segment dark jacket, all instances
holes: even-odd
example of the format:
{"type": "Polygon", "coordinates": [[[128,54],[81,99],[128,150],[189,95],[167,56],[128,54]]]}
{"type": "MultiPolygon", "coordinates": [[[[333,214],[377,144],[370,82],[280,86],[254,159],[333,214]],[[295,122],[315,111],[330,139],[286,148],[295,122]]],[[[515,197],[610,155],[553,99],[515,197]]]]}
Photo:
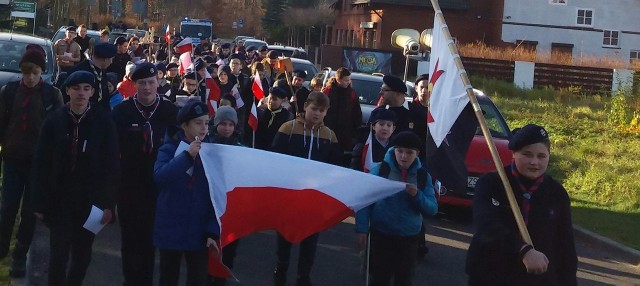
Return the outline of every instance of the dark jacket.
{"type": "Polygon", "coordinates": [[[275,137],[271,149],[275,152],[336,165],[340,165],[341,161],[342,151],[335,135],[333,131],[327,127],[321,124],[313,128],[306,127],[303,117],[299,117],[283,124],[278,131],[275,137]]]}
{"type": "MultiPolygon", "coordinates": [[[[424,161],[426,157],[426,138],[427,128],[426,117],[422,117],[422,113],[418,111],[413,109],[406,103],[402,106],[392,107],[388,107],[388,109],[394,112],[397,118],[396,124],[396,128],[392,136],[393,136],[403,131],[413,131],[421,140],[423,144],[420,150],[420,159],[424,161]]],[[[387,108],[387,106],[382,106],[376,109],[387,108]]],[[[371,113],[375,112],[375,110],[371,113]]],[[[372,119],[370,116],[370,120],[372,119]]]]}
{"type": "MultiPolygon", "coordinates": [[[[373,135],[372,137],[372,142],[370,147],[372,151],[372,161],[375,163],[381,162],[384,159],[385,155],[391,146],[388,142],[387,146],[383,146],[373,135]]],[[[352,153],[351,168],[359,171],[363,171],[363,159],[367,154],[363,154],[364,150],[365,143],[358,143],[354,148],[352,153]]]]}
{"type": "MultiPolygon", "coordinates": [[[[468,251],[466,269],[470,279],[478,285],[555,285],[559,286],[576,285],[577,258],[575,249],[569,197],[565,189],[550,176],[545,175],[543,182],[531,197],[528,230],[535,248],[547,256],[549,260],[547,273],[540,275],[528,275],[524,265],[518,257],[520,248],[525,244],[521,238],[503,186],[496,171],[483,176],[477,181],[473,203],[473,219],[476,230],[468,251]]],[[[511,173],[511,166],[504,167],[520,207],[523,199],[522,193],[515,178],[511,173]]],[[[522,181],[526,186],[533,182],[522,181]]]]}
{"type": "Polygon", "coordinates": [[[99,106],[105,108],[110,111],[111,109],[109,102],[111,95],[108,89],[108,79],[106,75],[107,71],[103,71],[98,68],[94,66],[91,60],[86,60],[74,66],[70,74],[76,71],[86,71],[95,75],[95,81],[93,85],[94,89],[94,93],[90,100],[90,101],[94,107],[99,106]],[[99,80],[95,73],[101,74],[101,79],[99,80]],[[102,93],[100,95],[100,88],[102,89],[102,93]]]}
{"type": "Polygon", "coordinates": [[[272,112],[266,108],[266,110],[260,109],[258,111],[258,128],[256,132],[255,147],[262,150],[270,150],[274,139],[277,133],[280,128],[285,122],[290,121],[293,117],[291,113],[287,110],[280,106],[279,112],[273,114],[273,121],[272,118],[272,112]]]}
{"type": "Polygon", "coordinates": [[[159,83],[157,90],[157,93],[161,95],[163,97],[168,99],[171,91],[172,86],[171,85],[169,81],[163,78],[164,79],[159,79],[159,83]],[[163,85],[161,84],[160,83],[164,83],[163,85]]]}
{"type": "MultiPolygon", "coordinates": [[[[172,126],[166,133],[164,146],[160,147],[154,169],[154,179],[159,187],[159,191],[156,209],[155,223],[153,239],[157,248],[184,251],[197,251],[205,249],[207,237],[217,238],[220,234],[220,230],[209,193],[209,187],[201,160],[197,158],[195,160],[186,150],[175,154],[179,144],[185,140],[184,132],[172,126]]],[[[209,137],[203,138],[203,142],[210,142],[209,137]]]]}
{"type": "Polygon", "coordinates": [[[107,70],[107,72],[113,72],[117,74],[118,74],[118,82],[122,81],[123,80],[126,73],[126,64],[133,59],[131,57],[128,53],[122,53],[124,54],[117,53],[114,58],[113,57],[112,63],[107,70]]]}
{"type": "Polygon", "coordinates": [[[31,165],[36,148],[37,140],[43,123],[47,114],[54,111],[62,106],[63,102],[61,92],[52,85],[42,81],[33,88],[28,88],[19,81],[8,83],[0,89],[0,143],[2,146],[2,156],[4,161],[18,164],[25,167],[31,165]],[[22,106],[26,102],[28,107],[24,113],[22,106]],[[26,114],[26,118],[22,117],[26,114]]]}
{"type": "MultiPolygon", "coordinates": [[[[366,233],[371,229],[386,235],[409,237],[419,234],[423,223],[423,217],[434,216],[438,211],[438,207],[430,177],[427,173],[427,183],[424,189],[418,189],[417,195],[413,197],[409,196],[406,191],[399,192],[358,211],[355,216],[356,220],[356,232],[361,233],[366,233]]],[[[388,179],[396,181],[400,181],[416,185],[418,184],[418,172],[426,172],[419,160],[415,160],[413,164],[406,170],[405,179],[403,181],[403,175],[397,163],[394,152],[394,148],[390,148],[385,155],[384,160],[389,166],[389,172],[388,179]]],[[[370,173],[373,175],[379,175],[380,168],[380,164],[376,164],[372,169],[370,173]]]]}
{"type": "Polygon", "coordinates": [[[176,124],[176,119],[178,108],[169,101],[165,100],[161,100],[156,110],[150,118],[149,123],[151,123],[153,148],[151,153],[147,153],[143,152],[143,147],[145,143],[143,136],[143,126],[147,122],[136,106],[133,98],[128,98],[114,108],[112,116],[116,125],[120,147],[120,153],[122,173],[119,196],[119,202],[138,202],[142,200],[151,201],[155,204],[156,192],[156,188],[153,177],[154,164],[157,156],[158,150],[163,143],[165,137],[165,133],[167,128],[176,124]]]}
{"type": "Polygon", "coordinates": [[[326,126],[335,132],[338,140],[343,151],[352,151],[355,144],[355,135],[356,129],[362,125],[362,112],[359,104],[359,100],[354,89],[350,86],[346,88],[342,87],[334,81],[323,91],[330,98],[330,107],[324,120],[326,126]]]}
{"type": "Polygon", "coordinates": [[[44,121],[38,141],[34,162],[32,180],[34,211],[44,213],[46,218],[55,219],[57,212],[67,212],[71,210],[89,211],[92,204],[101,209],[114,209],[116,193],[119,181],[120,171],[119,153],[116,129],[108,111],[102,108],[90,108],[80,122],[76,147],[76,161],[72,160],[73,123],[68,104],[51,113],[44,121]]]}

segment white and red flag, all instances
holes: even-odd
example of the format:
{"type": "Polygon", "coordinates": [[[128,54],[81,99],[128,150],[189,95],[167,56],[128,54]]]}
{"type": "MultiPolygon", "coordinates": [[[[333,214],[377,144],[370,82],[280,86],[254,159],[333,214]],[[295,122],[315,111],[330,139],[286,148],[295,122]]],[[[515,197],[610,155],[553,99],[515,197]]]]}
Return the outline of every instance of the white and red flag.
{"type": "Polygon", "coordinates": [[[254,74],[254,79],[252,85],[252,91],[255,97],[259,100],[260,100],[265,97],[265,93],[264,92],[259,74],[256,72],[255,76],[254,74]]]}
{"type": "Polygon", "coordinates": [[[453,40],[448,40],[443,31],[447,26],[439,21],[437,15],[434,19],[434,25],[432,38],[429,80],[429,110],[427,118],[428,129],[436,145],[439,146],[444,140],[461,112],[469,102],[468,96],[453,56],[447,45],[453,40]]]}
{"type": "Polygon", "coordinates": [[[217,84],[208,71],[205,71],[205,78],[206,92],[207,104],[209,111],[210,118],[214,117],[217,110],[221,95],[221,91],[217,84]]]}
{"type": "Polygon", "coordinates": [[[189,52],[191,52],[193,48],[193,46],[192,40],[189,36],[178,43],[176,46],[177,51],[181,54],[189,52]]]}
{"type": "Polygon", "coordinates": [[[179,56],[179,73],[183,76],[186,71],[186,70],[190,68],[193,64],[192,65],[191,51],[183,53],[179,56]]]}
{"type": "Polygon", "coordinates": [[[242,98],[238,89],[238,85],[234,85],[231,91],[231,95],[235,98],[236,102],[236,108],[238,109],[243,107],[245,103],[244,102],[242,98]]]}
{"type": "Polygon", "coordinates": [[[254,103],[252,103],[251,109],[248,120],[248,124],[254,132],[257,131],[258,127],[258,118],[255,101],[254,103]]]}
{"type": "Polygon", "coordinates": [[[165,34],[165,39],[167,44],[168,44],[172,43],[170,41],[170,26],[168,23],[167,26],[165,34]]]}
{"type": "Polygon", "coordinates": [[[372,142],[373,137],[371,127],[370,129],[369,135],[366,142],[365,143],[362,155],[362,162],[363,171],[367,173],[369,173],[374,164],[373,160],[372,147],[373,149],[372,142]]]}

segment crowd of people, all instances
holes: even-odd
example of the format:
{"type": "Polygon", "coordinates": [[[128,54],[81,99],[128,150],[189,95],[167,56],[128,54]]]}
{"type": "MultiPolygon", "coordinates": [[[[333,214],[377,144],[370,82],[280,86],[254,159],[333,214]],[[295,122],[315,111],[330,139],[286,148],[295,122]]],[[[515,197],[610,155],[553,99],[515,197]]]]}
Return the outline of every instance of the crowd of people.
{"type": "MultiPolygon", "coordinates": [[[[37,45],[28,45],[20,62],[22,80],[6,84],[0,92],[0,130],[3,164],[3,184],[0,220],[0,257],[7,257],[17,212],[22,210],[10,273],[14,278],[26,275],[26,255],[32,241],[37,218],[51,230],[48,285],[81,285],[90,263],[94,233],[82,227],[93,207],[102,210],[101,224],[118,221],[121,229],[121,250],[124,285],[152,285],[156,248],[160,257],[160,285],[177,285],[183,256],[187,265],[187,285],[225,285],[225,278],[208,276],[207,268],[208,256],[222,253],[223,263],[232,269],[240,240],[219,249],[220,230],[209,195],[209,186],[198,154],[203,142],[251,147],[341,166],[347,166],[389,179],[406,182],[406,190],[363,209],[356,214],[356,240],[370,264],[371,285],[410,285],[418,260],[426,255],[424,218],[438,212],[433,182],[438,179],[431,167],[445,162],[436,161],[427,130],[428,75],[416,78],[416,99],[406,101],[407,86],[401,79],[387,74],[380,89],[381,105],[373,111],[366,126],[371,132],[372,169],[364,164],[367,148],[361,135],[362,115],[356,89],[352,88],[350,70],[341,67],[326,84],[314,77],[307,90],[305,70],[286,71],[279,63],[279,54],[264,47],[244,47],[242,43],[214,46],[207,41],[190,48],[191,57],[186,68],[177,47],[184,39],[172,37],[170,46],[149,56],[135,36],[91,44],[85,40],[87,27],[67,27],[65,38],[54,43],[55,61],[66,75],[56,87],[39,77],[45,68],[45,52],[37,45]],[[252,107],[257,107],[257,126],[250,123],[252,107]],[[190,146],[185,151],[177,152],[182,141],[190,146]]],[[[515,159],[509,170],[513,183],[530,196],[519,199],[529,224],[540,235],[534,235],[535,249],[523,242],[506,214],[509,210],[493,174],[478,181],[475,212],[481,227],[471,246],[468,271],[473,285],[506,285],[513,281],[538,281],[532,285],[575,285],[575,257],[566,190],[545,174],[550,148],[547,133],[541,126],[524,127],[509,143],[515,159]],[[487,251],[498,249],[502,258],[493,262],[514,268],[508,281],[500,274],[487,276],[475,270],[491,271],[487,251]],[[544,211],[555,210],[551,217],[544,211]]],[[[311,274],[319,236],[318,232],[300,242],[296,285],[312,285],[311,274]]],[[[292,244],[278,234],[273,285],[286,285],[292,244]]]]}

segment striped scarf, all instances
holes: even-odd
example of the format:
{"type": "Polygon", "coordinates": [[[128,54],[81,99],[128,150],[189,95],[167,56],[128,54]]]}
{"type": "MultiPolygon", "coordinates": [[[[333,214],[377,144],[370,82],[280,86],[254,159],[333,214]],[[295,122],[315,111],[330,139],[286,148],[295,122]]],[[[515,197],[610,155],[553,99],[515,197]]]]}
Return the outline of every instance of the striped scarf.
{"type": "Polygon", "coordinates": [[[521,206],[521,212],[526,225],[528,225],[528,217],[530,209],[530,201],[533,195],[544,181],[544,175],[538,177],[530,187],[526,188],[521,179],[522,177],[520,173],[516,170],[515,161],[511,165],[511,173],[515,179],[520,190],[522,194],[523,198],[521,206]]]}

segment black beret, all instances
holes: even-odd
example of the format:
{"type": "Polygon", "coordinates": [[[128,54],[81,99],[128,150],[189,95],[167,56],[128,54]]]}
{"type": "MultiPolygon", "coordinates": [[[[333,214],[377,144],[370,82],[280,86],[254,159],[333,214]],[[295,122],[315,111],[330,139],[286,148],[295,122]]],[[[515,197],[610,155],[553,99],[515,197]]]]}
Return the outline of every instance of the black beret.
{"type": "Polygon", "coordinates": [[[66,29],[67,32],[73,32],[75,33],[77,29],[75,26],[68,26],[66,29]]]}
{"type": "Polygon", "coordinates": [[[198,76],[197,72],[196,72],[192,70],[187,70],[187,71],[184,76],[184,79],[199,80],[199,76],[198,76]]]}
{"type": "Polygon", "coordinates": [[[142,62],[144,63],[137,64],[131,76],[132,81],[136,81],[140,79],[143,79],[157,76],[157,69],[154,64],[152,64],[148,62],[142,62]]]}
{"type": "Polygon", "coordinates": [[[203,59],[205,62],[206,63],[211,64],[209,63],[214,63],[216,62],[214,58],[212,56],[208,55],[207,55],[203,57],[203,59]]]}
{"type": "Polygon", "coordinates": [[[391,90],[396,92],[405,93],[407,92],[407,88],[405,82],[404,84],[403,80],[394,76],[389,75],[385,75],[383,78],[383,83],[387,85],[391,90]]]}
{"type": "Polygon", "coordinates": [[[417,77],[415,82],[415,86],[417,86],[419,82],[425,80],[429,80],[429,75],[427,74],[423,74],[417,77]]]}
{"type": "Polygon", "coordinates": [[[82,84],[84,83],[93,85],[95,82],[95,78],[94,74],[87,71],[79,70],[81,71],[76,71],[70,74],[66,79],[64,83],[64,87],[69,87],[75,85],[82,84]]]}
{"type": "Polygon", "coordinates": [[[277,59],[279,55],[280,54],[276,51],[274,50],[267,52],[267,57],[270,59],[277,59]]]}
{"type": "Polygon", "coordinates": [[[221,46],[222,49],[229,49],[231,48],[231,44],[229,43],[223,43],[221,46]]]}
{"type": "Polygon", "coordinates": [[[198,71],[206,66],[206,63],[201,58],[197,58],[193,63],[194,69],[196,71],[198,71]]]}
{"type": "Polygon", "coordinates": [[[289,96],[288,95],[287,91],[279,87],[272,87],[269,89],[269,93],[271,96],[271,94],[277,97],[283,99],[285,99],[289,96]]]}
{"type": "Polygon", "coordinates": [[[115,45],[121,45],[125,43],[127,43],[127,39],[125,38],[126,37],[120,36],[116,38],[114,42],[115,45]]]}
{"type": "Polygon", "coordinates": [[[392,138],[391,145],[395,147],[401,147],[413,149],[418,150],[422,150],[422,142],[418,136],[412,131],[402,131],[392,138]]]}
{"type": "Polygon", "coordinates": [[[306,71],[302,70],[294,70],[292,73],[293,78],[294,77],[298,77],[305,78],[307,77],[307,75],[306,71]]]}
{"type": "Polygon", "coordinates": [[[167,68],[166,64],[165,64],[161,62],[157,63],[156,62],[155,66],[158,71],[163,71],[161,72],[166,73],[167,69],[167,68]]]}
{"type": "Polygon", "coordinates": [[[200,117],[204,115],[208,115],[208,109],[207,105],[197,100],[189,101],[179,110],[177,116],[177,123],[180,124],[187,122],[192,119],[200,117]]]}
{"type": "Polygon", "coordinates": [[[171,62],[173,63],[169,63],[166,67],[167,70],[174,68],[179,68],[178,64],[171,62]]]}
{"type": "Polygon", "coordinates": [[[372,124],[380,120],[384,120],[393,122],[397,122],[397,118],[396,113],[392,111],[383,107],[379,108],[377,108],[372,111],[371,114],[369,122],[372,124]]]}
{"type": "Polygon", "coordinates": [[[246,48],[246,52],[254,51],[258,48],[255,46],[248,46],[250,47],[246,48]]]}
{"type": "Polygon", "coordinates": [[[108,43],[103,43],[105,42],[97,44],[94,46],[94,56],[105,59],[112,58],[116,55],[117,51],[117,49],[115,45],[108,43]]]}
{"type": "Polygon", "coordinates": [[[265,45],[261,46],[258,48],[259,53],[260,52],[263,52],[268,51],[268,47],[265,45]]]}
{"type": "Polygon", "coordinates": [[[508,145],[509,149],[513,151],[517,151],[528,145],[538,143],[549,142],[548,132],[542,127],[538,125],[533,124],[529,124],[519,129],[518,129],[510,140],[508,145]]]}
{"type": "Polygon", "coordinates": [[[163,50],[157,50],[155,54],[155,59],[158,60],[166,60],[168,56],[166,52],[163,50]]]}

